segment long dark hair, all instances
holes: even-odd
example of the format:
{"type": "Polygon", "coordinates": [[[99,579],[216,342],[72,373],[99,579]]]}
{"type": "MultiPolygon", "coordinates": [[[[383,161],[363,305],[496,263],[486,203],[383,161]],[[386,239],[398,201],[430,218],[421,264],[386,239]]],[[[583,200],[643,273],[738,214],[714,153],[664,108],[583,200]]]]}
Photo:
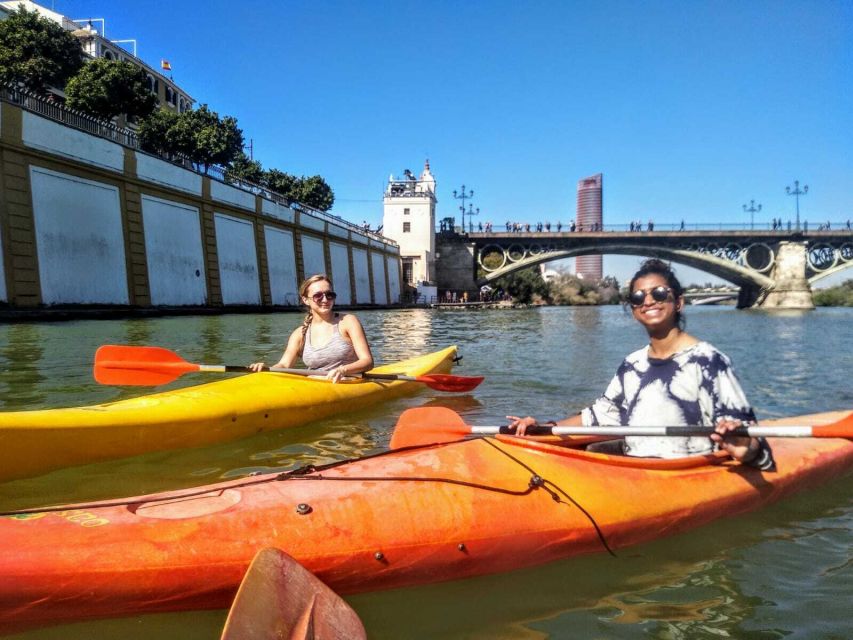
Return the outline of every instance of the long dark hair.
{"type": "Polygon", "coordinates": [[[678,300],[683,296],[683,288],[676,276],[673,270],[668,264],[661,260],[656,258],[651,258],[643,262],[638,270],[633,276],[629,284],[628,295],[633,292],[637,280],[650,275],[659,275],[667,282],[667,286],[672,290],[673,299],[676,304],[675,317],[676,325],[679,329],[684,330],[686,325],[686,319],[681,311],[677,307],[678,300]]]}

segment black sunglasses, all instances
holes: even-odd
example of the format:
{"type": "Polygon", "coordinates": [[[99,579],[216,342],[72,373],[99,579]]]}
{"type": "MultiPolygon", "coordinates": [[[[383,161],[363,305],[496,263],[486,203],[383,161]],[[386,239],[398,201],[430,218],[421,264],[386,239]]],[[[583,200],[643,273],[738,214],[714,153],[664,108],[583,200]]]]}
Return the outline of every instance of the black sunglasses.
{"type": "Polygon", "coordinates": [[[322,301],[324,297],[328,300],[333,301],[336,299],[337,295],[334,291],[325,291],[313,294],[311,297],[314,302],[318,304],[322,301]]]}
{"type": "Polygon", "coordinates": [[[658,286],[648,290],[638,289],[629,295],[628,300],[631,305],[635,307],[641,306],[644,304],[647,294],[651,294],[652,299],[656,302],[663,302],[667,301],[672,293],[672,289],[664,286],[658,286]]]}

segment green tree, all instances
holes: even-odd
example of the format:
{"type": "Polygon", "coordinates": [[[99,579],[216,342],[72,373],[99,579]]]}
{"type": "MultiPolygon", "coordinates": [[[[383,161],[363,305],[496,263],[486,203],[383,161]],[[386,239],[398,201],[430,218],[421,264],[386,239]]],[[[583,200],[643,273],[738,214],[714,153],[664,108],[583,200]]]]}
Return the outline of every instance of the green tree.
{"type": "Polygon", "coordinates": [[[839,285],[831,288],[815,290],[813,294],[813,301],[816,306],[844,306],[849,307],[853,306],[853,280],[847,280],[839,285]]]}
{"type": "Polygon", "coordinates": [[[250,159],[242,150],[229,164],[226,170],[226,180],[230,181],[243,180],[257,184],[261,184],[263,179],[264,173],[261,163],[250,159]]]}
{"type": "Polygon", "coordinates": [[[9,14],[6,20],[0,22],[0,81],[8,83],[19,83],[34,91],[43,93],[47,86],[64,87],[67,80],[78,72],[84,66],[84,53],[78,40],[69,32],[54,22],[20,6],[9,14]]]}
{"type": "Polygon", "coordinates": [[[297,200],[302,203],[323,211],[327,211],[332,208],[334,201],[334,194],[331,188],[321,176],[317,175],[306,178],[304,177],[298,180],[297,200]]]}
{"type": "Polygon", "coordinates": [[[175,150],[169,139],[169,132],[177,120],[178,116],[172,112],[165,109],[158,109],[151,114],[141,122],[138,128],[138,138],[142,149],[149,152],[170,157],[175,154],[175,150]]]}
{"type": "Polygon", "coordinates": [[[228,116],[221,118],[205,104],[196,109],[182,112],[167,133],[168,140],[173,149],[185,155],[206,173],[212,164],[227,165],[243,150],[243,136],[235,118],[228,116]]]}
{"type": "Polygon", "coordinates": [[[147,83],[147,76],[143,69],[129,62],[99,58],[85,65],[78,74],[69,80],[66,86],[67,105],[72,108],[104,118],[109,119],[121,114],[126,114],[129,118],[149,116],[157,107],[158,103],[156,96],[150,92],[147,83]]]}
{"type": "Polygon", "coordinates": [[[548,283],[542,279],[538,267],[534,267],[517,271],[500,278],[495,282],[495,286],[501,288],[512,297],[515,302],[526,304],[533,302],[535,298],[544,299],[549,297],[550,292],[548,283]]]}
{"type": "Polygon", "coordinates": [[[262,181],[263,185],[272,190],[280,194],[291,201],[299,201],[299,179],[292,175],[281,171],[277,169],[270,169],[264,173],[262,181]]]}

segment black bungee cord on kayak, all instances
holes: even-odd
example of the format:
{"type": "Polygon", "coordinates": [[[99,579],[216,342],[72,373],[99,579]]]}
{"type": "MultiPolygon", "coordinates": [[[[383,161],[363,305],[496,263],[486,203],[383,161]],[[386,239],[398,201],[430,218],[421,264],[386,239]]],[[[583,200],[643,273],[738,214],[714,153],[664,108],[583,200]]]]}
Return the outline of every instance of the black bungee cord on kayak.
{"type": "MultiPolygon", "coordinates": [[[[287,472],[251,477],[220,490],[246,487],[271,482],[304,480],[305,481],[378,482],[429,482],[449,484],[515,496],[525,496],[537,489],[545,490],[557,504],[568,504],[557,494],[561,494],[591,522],[602,545],[609,554],[616,557],[592,515],[564,490],[554,483],[542,477],[526,464],[497,445],[489,438],[475,438],[491,446],[530,473],[531,477],[527,487],[523,490],[514,490],[458,479],[437,477],[361,476],[331,477],[322,475],[322,471],[329,470],[346,464],[354,460],[342,460],[319,466],[309,464],[287,472]]],[[[215,489],[201,487],[197,491],[189,490],[176,495],[150,496],[134,500],[123,499],[115,500],[32,508],[0,512],[0,517],[12,517],[19,515],[99,508],[100,507],[131,506],[171,500],[185,499],[213,493],[215,489]]],[[[394,452],[387,451],[363,457],[357,460],[371,459],[387,455],[394,452]]]]}

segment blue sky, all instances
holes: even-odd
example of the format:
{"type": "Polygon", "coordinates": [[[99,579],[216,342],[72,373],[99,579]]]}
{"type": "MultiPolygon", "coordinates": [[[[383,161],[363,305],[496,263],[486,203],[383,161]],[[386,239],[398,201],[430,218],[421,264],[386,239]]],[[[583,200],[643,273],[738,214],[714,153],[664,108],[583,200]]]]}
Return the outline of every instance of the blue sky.
{"type": "MultiPolygon", "coordinates": [[[[813,223],[853,219],[853,1],[659,2],[372,2],[172,0],[41,0],[43,4],[73,18],[103,16],[110,39],[136,38],[139,56],[156,67],[162,57],[171,61],[173,78],[196,99],[222,114],[235,116],[264,167],[327,178],[337,197],[333,213],[355,222],[381,223],[382,191],[389,174],[401,175],[404,167],[419,173],[427,156],[438,182],[438,217],[459,215],[453,189],[473,188],[481,222],[568,220],[574,217],[576,180],[598,172],[604,173],[604,217],[606,224],[653,218],[658,223],[749,222],[741,206],[754,200],[763,206],[755,221],[794,217],[794,199],[784,192],[797,179],[810,190],[800,201],[801,217],[813,223]]],[[[605,270],[622,270],[621,259],[606,257],[605,270]]]]}

